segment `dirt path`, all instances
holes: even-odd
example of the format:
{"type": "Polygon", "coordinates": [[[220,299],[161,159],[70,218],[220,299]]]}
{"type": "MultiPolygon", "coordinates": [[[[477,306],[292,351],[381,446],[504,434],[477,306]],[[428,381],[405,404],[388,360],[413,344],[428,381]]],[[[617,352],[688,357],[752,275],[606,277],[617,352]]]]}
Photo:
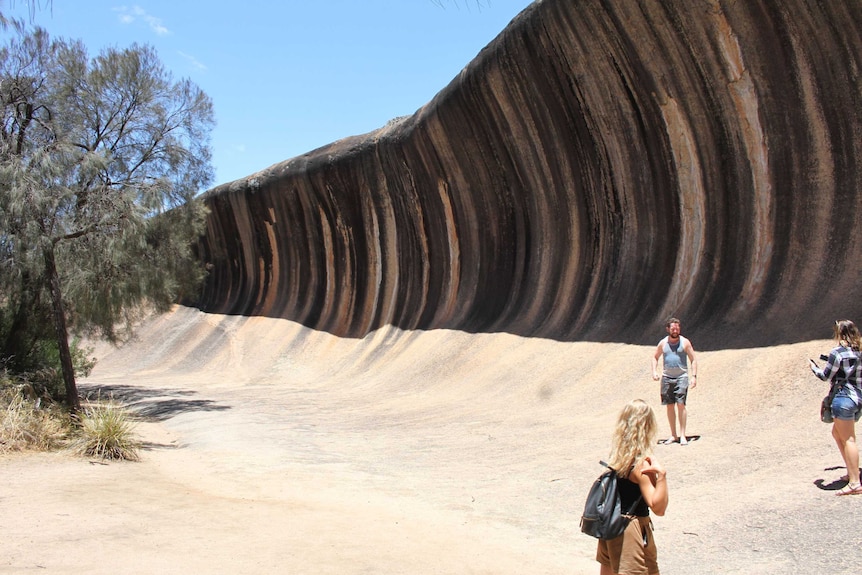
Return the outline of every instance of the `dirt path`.
{"type": "MultiPolygon", "coordinates": [[[[521,574],[596,573],[595,542],[577,530],[583,498],[607,451],[613,417],[627,399],[642,396],[659,410],[657,386],[648,376],[650,348],[617,344],[563,343],[496,334],[378,332],[361,341],[342,340],[281,320],[213,316],[182,308],[142,327],[140,340],[119,350],[98,349],[99,365],[83,388],[115,394],[144,418],[137,431],[147,445],[141,462],[101,464],[60,454],[12,456],[1,459],[0,515],[14,519],[0,545],[0,573],[454,573],[521,574]]],[[[700,352],[700,385],[690,396],[690,432],[701,437],[689,446],[657,446],[656,455],[668,468],[672,499],[666,516],[654,519],[663,574],[756,573],[842,574],[858,572],[854,555],[862,541],[862,498],[835,498],[830,491],[843,472],[827,426],[816,421],[817,404],[825,389],[805,369],[805,358],[829,350],[828,340],[765,349],[700,352]]],[[[663,433],[668,425],[659,411],[663,433]]]]}

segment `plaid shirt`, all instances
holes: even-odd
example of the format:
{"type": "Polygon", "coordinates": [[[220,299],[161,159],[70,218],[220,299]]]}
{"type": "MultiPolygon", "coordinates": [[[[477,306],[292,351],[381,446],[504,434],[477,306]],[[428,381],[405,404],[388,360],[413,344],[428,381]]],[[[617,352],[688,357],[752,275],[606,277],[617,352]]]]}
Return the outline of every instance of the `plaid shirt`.
{"type": "Polygon", "coordinates": [[[817,377],[824,381],[832,381],[832,385],[838,385],[846,389],[846,391],[859,397],[862,393],[862,354],[844,346],[840,346],[833,349],[830,353],[826,364],[822,369],[811,366],[812,370],[817,377]]]}

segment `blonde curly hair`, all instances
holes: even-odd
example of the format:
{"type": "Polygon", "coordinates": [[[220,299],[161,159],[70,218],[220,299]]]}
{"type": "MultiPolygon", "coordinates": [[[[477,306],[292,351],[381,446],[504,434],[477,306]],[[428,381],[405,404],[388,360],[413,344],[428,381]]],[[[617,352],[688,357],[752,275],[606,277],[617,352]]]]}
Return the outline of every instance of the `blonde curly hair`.
{"type": "Polygon", "coordinates": [[[622,410],[619,415],[612,439],[612,446],[609,458],[608,465],[616,471],[620,477],[627,477],[636,463],[650,454],[657,435],[657,420],[653,410],[644,400],[636,399],[629,402],[622,410]]]}

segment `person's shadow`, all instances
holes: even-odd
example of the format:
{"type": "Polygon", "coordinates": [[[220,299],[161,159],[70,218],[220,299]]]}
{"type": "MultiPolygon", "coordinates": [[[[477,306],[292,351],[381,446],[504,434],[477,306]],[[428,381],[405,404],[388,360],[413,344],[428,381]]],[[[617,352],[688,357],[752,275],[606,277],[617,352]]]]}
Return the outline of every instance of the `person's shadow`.
{"type": "MultiPolygon", "coordinates": [[[[848,484],[847,480],[840,478],[833,480],[828,483],[822,478],[814,481],[814,485],[820,489],[826,491],[836,491],[848,484]]],[[[844,466],[835,466],[833,467],[825,468],[824,471],[833,471],[846,469],[844,466]]],[[[862,473],[862,469],[860,469],[860,473],[862,473]]]]}
{"type": "MultiPolygon", "coordinates": [[[[687,444],[698,440],[701,438],[701,435],[686,435],[687,444]]],[[[664,439],[657,441],[657,444],[662,445],[667,445],[671,444],[667,442],[667,439],[664,439]]],[[[677,439],[671,443],[679,444],[681,440],[677,439]]]]}

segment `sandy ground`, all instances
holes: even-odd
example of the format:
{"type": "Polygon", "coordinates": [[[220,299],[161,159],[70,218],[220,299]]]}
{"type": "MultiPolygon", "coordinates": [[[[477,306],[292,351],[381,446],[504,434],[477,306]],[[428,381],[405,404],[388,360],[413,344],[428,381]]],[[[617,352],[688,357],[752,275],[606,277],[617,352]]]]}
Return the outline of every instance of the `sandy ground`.
{"type": "MultiPolygon", "coordinates": [[[[120,349],[98,347],[99,365],[81,389],[123,400],[142,418],[136,429],[145,446],[140,463],[104,463],[61,454],[12,455],[1,458],[0,511],[5,527],[0,543],[0,573],[117,573],[512,574],[598,573],[594,540],[578,532],[585,491],[601,470],[616,413],[629,398],[642,397],[656,407],[663,435],[669,428],[648,368],[652,347],[605,343],[564,343],[498,334],[381,330],[360,341],[341,339],[281,320],[210,315],[180,307],[173,313],[149,321],[140,329],[140,338],[120,349]]],[[[688,446],[656,446],[655,456],[669,468],[670,505],[666,516],[653,518],[663,574],[858,573],[862,538],[862,497],[834,497],[844,470],[828,426],[817,419],[818,405],[826,388],[806,368],[806,358],[829,350],[830,340],[766,348],[699,352],[699,386],[689,394],[689,434],[700,436],[688,446]]]]}

